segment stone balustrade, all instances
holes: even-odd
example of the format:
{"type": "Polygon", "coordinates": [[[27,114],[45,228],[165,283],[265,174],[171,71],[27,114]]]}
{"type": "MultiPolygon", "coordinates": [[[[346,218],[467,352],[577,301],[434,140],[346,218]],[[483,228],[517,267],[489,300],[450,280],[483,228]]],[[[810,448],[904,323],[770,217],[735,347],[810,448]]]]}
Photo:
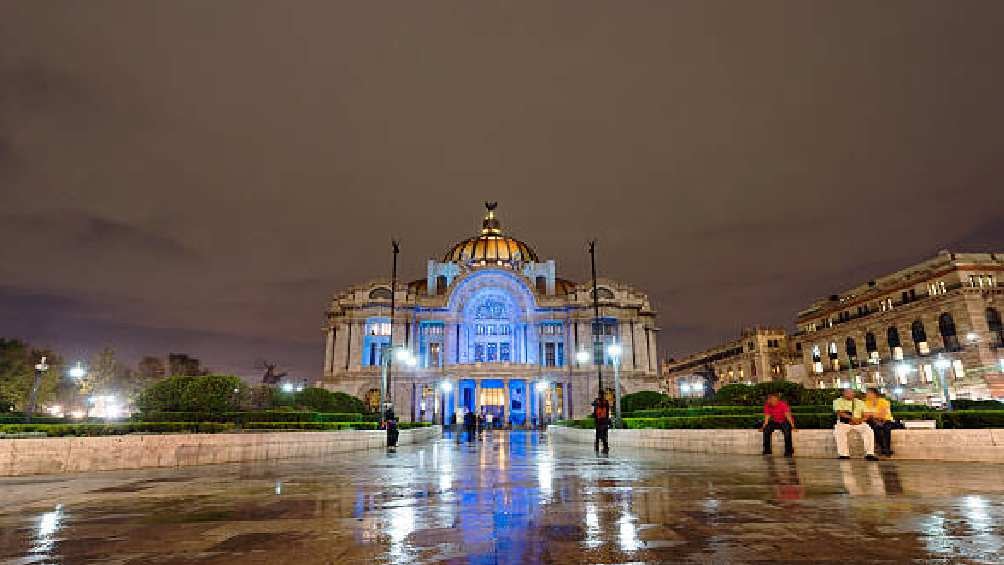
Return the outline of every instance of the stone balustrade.
{"type": "MultiPolygon", "coordinates": [[[[1004,429],[912,429],[892,431],[892,444],[895,459],[914,460],[966,461],[1004,463],[1004,429]]],[[[758,430],[736,429],[710,429],[704,430],[682,429],[610,429],[610,444],[612,450],[622,447],[666,450],[686,452],[746,455],[760,455],[762,451],[762,435],[758,430]]],[[[813,430],[798,430],[794,435],[795,457],[837,458],[836,443],[831,430],[813,430]]],[[[557,441],[592,444],[595,430],[550,426],[549,435],[557,441]]],[[[851,456],[863,457],[862,441],[856,433],[850,433],[849,438],[851,456]]],[[[773,453],[777,458],[783,455],[783,438],[778,432],[773,434],[773,453]]]]}
{"type": "MultiPolygon", "coordinates": [[[[116,436],[45,438],[33,439],[0,439],[0,476],[67,473],[260,461],[299,457],[317,457],[332,453],[382,448],[386,445],[386,432],[378,430],[325,431],[200,434],[173,434],[153,435],[135,434],[116,436]]],[[[440,425],[400,431],[399,445],[427,442],[441,435],[440,425]]]]}

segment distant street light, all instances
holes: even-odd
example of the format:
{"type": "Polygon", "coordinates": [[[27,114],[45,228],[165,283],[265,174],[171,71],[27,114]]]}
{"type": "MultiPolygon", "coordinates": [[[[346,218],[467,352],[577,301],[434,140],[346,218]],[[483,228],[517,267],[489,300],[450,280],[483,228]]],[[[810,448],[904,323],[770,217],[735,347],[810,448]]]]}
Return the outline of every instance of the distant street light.
{"type": "Polygon", "coordinates": [[[77,361],[75,365],[68,372],[70,377],[76,380],[81,380],[87,376],[87,370],[85,369],[80,361],[77,361]]]}
{"type": "Polygon", "coordinates": [[[294,385],[289,382],[285,382],[287,383],[283,383],[281,387],[283,392],[290,393],[294,391],[294,385]]]}

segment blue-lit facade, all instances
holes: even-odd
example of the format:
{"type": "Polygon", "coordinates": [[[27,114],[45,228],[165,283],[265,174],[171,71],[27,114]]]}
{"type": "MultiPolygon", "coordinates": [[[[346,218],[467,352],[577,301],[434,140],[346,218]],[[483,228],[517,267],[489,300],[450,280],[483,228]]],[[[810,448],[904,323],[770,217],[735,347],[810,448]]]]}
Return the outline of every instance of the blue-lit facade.
{"type": "Polygon", "coordinates": [[[391,374],[391,391],[397,413],[403,420],[447,422],[467,411],[492,414],[498,425],[521,427],[589,413],[591,400],[597,394],[596,363],[604,364],[604,386],[612,393],[614,363],[619,363],[622,392],[658,388],[655,315],[646,296],[629,286],[602,278],[598,283],[601,317],[594,321],[589,284],[577,284],[556,276],[555,260],[541,261],[530,246],[504,234],[491,206],[483,221],[480,234],[455,244],[439,259],[427,260],[427,278],[397,285],[394,318],[391,324],[389,280],[378,280],[341,291],[333,297],[326,312],[324,370],[320,383],[327,388],[347,392],[375,405],[379,396],[381,362],[386,346],[406,347],[417,361],[413,367],[395,362],[391,374]],[[610,359],[606,346],[617,342],[623,352],[619,359],[610,359]],[[589,361],[578,362],[579,352],[588,352],[589,361]]]}

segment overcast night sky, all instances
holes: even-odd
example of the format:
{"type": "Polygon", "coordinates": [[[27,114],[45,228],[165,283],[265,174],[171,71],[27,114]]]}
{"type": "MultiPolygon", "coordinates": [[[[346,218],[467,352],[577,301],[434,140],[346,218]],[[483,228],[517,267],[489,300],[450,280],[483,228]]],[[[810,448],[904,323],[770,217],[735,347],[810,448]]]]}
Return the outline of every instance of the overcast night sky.
{"type": "Polygon", "coordinates": [[[597,236],[600,275],[623,280],[649,293],[659,314],[661,357],[707,347],[753,323],[790,325],[796,311],[815,299],[935,254],[939,249],[1004,251],[1004,2],[448,2],[64,1],[5,0],[0,8],[0,334],[54,347],[73,360],[113,344],[127,360],[184,350],[214,369],[255,375],[254,360],[269,358],[296,375],[317,376],[323,359],[320,325],[327,297],[339,288],[389,274],[389,238],[402,238],[402,279],[425,277],[425,262],[478,229],[485,199],[497,200],[504,229],[558,262],[559,276],[579,281],[589,276],[585,240],[597,236]]]}

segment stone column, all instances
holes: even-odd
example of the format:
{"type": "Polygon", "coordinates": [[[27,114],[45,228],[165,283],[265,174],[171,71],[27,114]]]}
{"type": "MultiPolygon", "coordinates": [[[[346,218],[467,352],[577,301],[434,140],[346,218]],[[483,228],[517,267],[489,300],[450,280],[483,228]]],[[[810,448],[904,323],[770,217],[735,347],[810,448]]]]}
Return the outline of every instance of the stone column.
{"type": "Polygon", "coordinates": [[[348,326],[343,322],[338,322],[335,327],[333,349],[333,357],[331,367],[331,372],[334,373],[345,369],[347,356],[348,336],[348,326]]]}
{"type": "Polygon", "coordinates": [[[510,388],[509,387],[510,383],[509,379],[504,379],[504,407],[505,423],[509,422],[511,418],[510,388]]]}
{"type": "Polygon", "coordinates": [[[325,350],[324,367],[322,372],[322,376],[329,376],[333,371],[334,336],[334,330],[330,326],[325,333],[326,337],[325,350]]]}
{"type": "Polygon", "coordinates": [[[481,379],[475,379],[475,397],[474,401],[475,409],[475,413],[480,413],[481,407],[481,379]]]}

